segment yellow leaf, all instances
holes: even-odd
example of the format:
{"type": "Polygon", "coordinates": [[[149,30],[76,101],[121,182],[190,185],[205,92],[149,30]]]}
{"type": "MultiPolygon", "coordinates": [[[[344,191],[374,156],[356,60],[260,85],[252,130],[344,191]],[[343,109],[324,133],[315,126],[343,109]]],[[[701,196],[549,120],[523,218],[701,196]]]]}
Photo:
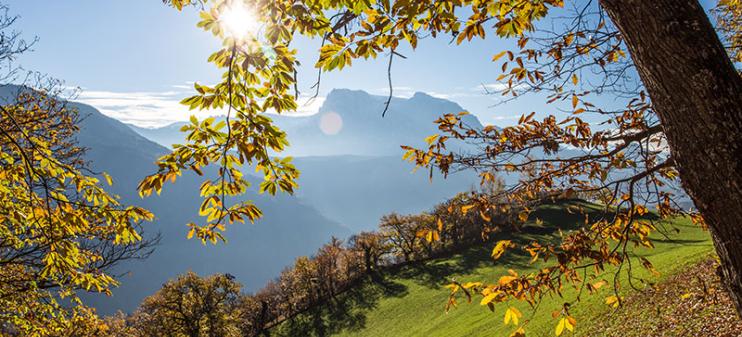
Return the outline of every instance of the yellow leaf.
{"type": "Polygon", "coordinates": [[[565,327],[567,329],[572,332],[573,332],[576,324],[576,320],[571,316],[567,316],[566,318],[565,327]]]}
{"type": "Polygon", "coordinates": [[[527,221],[528,217],[528,213],[527,211],[523,211],[519,213],[518,217],[521,222],[523,222],[527,221]]]}
{"type": "Polygon", "coordinates": [[[480,301],[480,305],[486,305],[493,301],[499,294],[499,292],[495,292],[487,295],[480,301]]]}
{"type": "Polygon", "coordinates": [[[465,205],[461,207],[461,211],[464,215],[465,214],[471,209],[475,207],[475,205],[465,205]]]}
{"type": "Polygon", "coordinates": [[[473,287],[478,287],[482,286],[482,283],[480,282],[467,282],[462,285],[463,288],[468,289],[472,288],[473,287]]]}
{"type": "Polygon", "coordinates": [[[187,235],[187,239],[191,239],[194,235],[195,231],[195,228],[191,228],[188,233],[187,235]]]}
{"type": "Polygon", "coordinates": [[[607,285],[607,283],[604,279],[593,284],[592,285],[594,289],[598,289],[605,285],[607,285]]]}
{"type": "Polygon", "coordinates": [[[507,51],[503,51],[493,56],[492,61],[493,62],[497,61],[499,59],[506,54],[507,51]]]}
{"type": "Polygon", "coordinates": [[[517,308],[513,307],[508,307],[505,314],[504,318],[504,322],[506,325],[511,321],[512,321],[514,325],[518,325],[519,321],[519,318],[522,317],[522,314],[517,308]]]}
{"type": "Polygon", "coordinates": [[[439,241],[440,239],[438,232],[433,230],[428,230],[426,237],[427,242],[439,241]]]}
{"type": "Polygon", "coordinates": [[[504,285],[509,283],[518,278],[514,276],[502,276],[498,281],[498,282],[500,285],[504,285]]]}
{"type": "Polygon", "coordinates": [[[564,37],[564,41],[567,46],[568,46],[572,43],[574,39],[574,35],[573,33],[569,33],[568,35],[564,37]]]}
{"type": "Polygon", "coordinates": [[[617,296],[613,295],[615,296],[610,296],[606,298],[605,303],[614,307],[618,307],[620,300],[617,296]]]}
{"type": "Polygon", "coordinates": [[[572,104],[573,108],[576,108],[579,102],[578,96],[574,95],[572,97],[572,104]]]}
{"type": "Polygon", "coordinates": [[[566,323],[566,319],[565,318],[561,318],[557,325],[555,329],[555,335],[557,336],[561,336],[562,333],[565,328],[566,323]]]}
{"type": "Polygon", "coordinates": [[[507,248],[510,248],[514,246],[514,245],[511,240],[499,240],[492,251],[491,256],[495,259],[499,259],[504,253],[507,248]]]}
{"type": "Polygon", "coordinates": [[[572,79],[572,83],[576,85],[578,84],[578,78],[576,74],[573,74],[572,79]]]}
{"type": "Polygon", "coordinates": [[[104,172],[103,171],[103,175],[105,179],[109,186],[112,186],[113,184],[113,183],[112,179],[110,175],[104,172]]]}

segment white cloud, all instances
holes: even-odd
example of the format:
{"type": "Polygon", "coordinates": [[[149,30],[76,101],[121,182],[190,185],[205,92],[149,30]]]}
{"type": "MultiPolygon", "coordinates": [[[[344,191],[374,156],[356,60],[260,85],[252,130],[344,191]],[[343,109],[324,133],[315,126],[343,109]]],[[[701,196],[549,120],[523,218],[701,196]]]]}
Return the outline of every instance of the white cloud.
{"type": "Polygon", "coordinates": [[[298,106],[296,111],[291,113],[290,115],[295,116],[306,116],[316,114],[324,103],[326,99],[325,97],[316,97],[314,98],[308,97],[302,98],[301,96],[297,102],[298,106]]]}
{"type": "Polygon", "coordinates": [[[144,127],[153,127],[162,126],[173,122],[187,120],[193,112],[189,112],[187,107],[180,104],[180,100],[189,94],[184,91],[140,92],[85,91],[84,91],[79,94],[78,100],[96,108],[108,116],[129,123],[144,127]]]}
{"type": "MultiPolygon", "coordinates": [[[[189,111],[188,107],[180,104],[180,100],[193,94],[192,85],[174,85],[173,88],[179,90],[173,90],[157,92],[124,92],[102,91],[82,91],[76,99],[94,107],[104,114],[115,119],[142,127],[158,127],[181,121],[185,121],[194,114],[200,118],[210,116],[225,115],[227,110],[195,110],[189,111]]],[[[304,116],[316,113],[324,101],[325,97],[318,97],[312,100],[306,97],[299,99],[297,111],[286,115],[297,116],[304,116]]]]}
{"type": "MultiPolygon", "coordinates": [[[[400,98],[411,98],[417,90],[412,87],[406,86],[393,86],[393,96],[400,98]]],[[[371,93],[375,95],[388,96],[389,92],[388,86],[383,88],[378,88],[371,91],[371,93]]]]}
{"type": "MultiPolygon", "coordinates": [[[[407,86],[395,86],[393,89],[393,96],[399,98],[407,99],[412,97],[417,92],[422,92],[433,97],[449,100],[454,100],[458,98],[475,97],[481,96],[481,94],[466,91],[459,87],[459,91],[448,92],[444,93],[440,92],[421,90],[416,90],[415,88],[407,86]]],[[[388,96],[389,92],[389,87],[385,88],[378,88],[371,91],[373,95],[388,96]]]]}
{"type": "MultiPolygon", "coordinates": [[[[498,83],[482,83],[481,85],[471,88],[472,91],[483,93],[497,93],[501,92],[506,89],[508,89],[508,83],[496,82],[498,83]]],[[[519,84],[515,84],[513,88],[517,90],[526,88],[526,85],[522,83],[517,83],[519,84]]]]}
{"type": "Polygon", "coordinates": [[[483,96],[479,93],[465,92],[453,92],[447,93],[431,92],[426,93],[434,97],[444,99],[451,100],[455,101],[458,98],[481,97],[483,96]]]}
{"type": "Polygon", "coordinates": [[[473,90],[483,92],[499,92],[508,88],[508,85],[505,83],[485,83],[487,84],[482,84],[479,86],[472,88],[473,90]]]}

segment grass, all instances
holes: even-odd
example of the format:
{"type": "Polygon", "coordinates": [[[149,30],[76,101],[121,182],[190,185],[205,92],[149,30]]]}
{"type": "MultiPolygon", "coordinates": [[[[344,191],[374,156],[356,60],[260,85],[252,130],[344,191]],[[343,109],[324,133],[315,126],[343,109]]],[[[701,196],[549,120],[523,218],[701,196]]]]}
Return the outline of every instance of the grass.
{"type": "MultiPolygon", "coordinates": [[[[278,326],[271,331],[271,336],[366,336],[370,337],[393,336],[508,336],[516,327],[503,325],[504,304],[497,304],[494,314],[479,304],[477,298],[471,305],[460,299],[459,306],[446,313],[444,309],[449,292],[444,286],[453,278],[461,282],[474,281],[487,281],[494,282],[511,268],[522,273],[539,266],[529,265],[527,256],[510,252],[496,262],[489,257],[492,243],[469,249],[452,257],[436,259],[413,266],[408,266],[367,281],[340,296],[330,304],[318,307],[278,326]]],[[[652,262],[661,275],[654,276],[634,262],[634,274],[646,279],[651,283],[659,282],[690,264],[700,261],[709,255],[713,248],[708,234],[690,223],[688,219],[678,219],[667,225],[668,236],[655,241],[655,249],[637,251],[652,262]]],[[[547,205],[537,210],[532,218],[540,218],[545,223],[540,227],[532,224],[522,233],[501,237],[526,242],[533,240],[554,240],[558,235],[553,228],[573,229],[584,220],[584,216],[568,212],[565,205],[547,205]]],[[[527,321],[528,336],[553,336],[557,320],[551,317],[552,311],[561,309],[564,302],[572,301],[578,292],[570,288],[564,291],[564,299],[555,295],[544,299],[536,311],[520,303],[511,304],[523,312],[521,323],[527,321]]],[[[589,296],[584,292],[581,301],[569,311],[578,320],[575,333],[579,333],[611,309],[603,301],[613,290],[606,286],[596,295],[589,296]]],[[[633,292],[623,272],[621,293],[626,296],[633,292]]],[[[591,215],[596,215],[596,206],[583,204],[591,215]]],[[[610,281],[615,270],[609,270],[603,276],[610,281]]]]}

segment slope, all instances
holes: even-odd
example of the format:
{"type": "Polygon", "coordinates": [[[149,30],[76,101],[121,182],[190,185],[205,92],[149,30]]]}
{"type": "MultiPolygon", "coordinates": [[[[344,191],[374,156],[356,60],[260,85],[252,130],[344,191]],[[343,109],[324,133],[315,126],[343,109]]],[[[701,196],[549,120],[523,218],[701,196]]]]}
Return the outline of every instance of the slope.
{"type": "MultiPolygon", "coordinates": [[[[478,298],[471,305],[460,300],[459,306],[446,313],[444,309],[449,291],[443,287],[452,277],[461,282],[474,281],[495,281],[510,268],[523,271],[539,267],[528,265],[528,257],[510,253],[494,264],[489,256],[491,243],[467,250],[451,257],[439,259],[389,272],[379,280],[368,280],[339,298],[334,304],[321,307],[283,323],[272,331],[273,336],[411,336],[507,336],[516,329],[513,325],[505,326],[502,321],[503,305],[497,306],[494,314],[478,304],[478,298]]],[[[680,232],[669,234],[670,238],[657,240],[655,250],[639,252],[650,260],[661,274],[659,278],[651,276],[645,270],[635,270],[640,276],[656,282],[707,256],[713,248],[708,235],[685,219],[678,219],[668,226],[680,232]]],[[[555,296],[545,298],[535,313],[523,305],[513,304],[525,314],[521,321],[527,321],[528,336],[553,336],[556,320],[552,319],[551,312],[560,309],[566,300],[555,296]]],[[[603,303],[605,297],[609,295],[609,287],[604,287],[597,296],[582,296],[582,302],[573,308],[571,313],[577,320],[577,334],[593,323],[598,314],[607,312],[611,309],[603,303]]],[[[581,219],[565,212],[561,206],[549,206],[539,210],[537,216],[544,220],[546,227],[557,225],[567,230],[581,219]]],[[[553,239],[557,233],[534,229],[510,237],[522,241],[553,239]]],[[[575,289],[565,289],[565,299],[574,299],[575,289]]],[[[630,287],[624,286],[622,293],[628,293],[630,287]]],[[[613,270],[607,270],[606,277],[612,274],[613,270]]]]}
{"type": "Polygon", "coordinates": [[[297,195],[326,216],[350,228],[355,232],[375,229],[381,216],[393,212],[404,214],[417,213],[431,209],[434,205],[450,198],[474,186],[478,180],[475,172],[467,171],[454,173],[443,179],[437,171],[432,182],[429,178],[427,170],[413,171],[414,165],[404,161],[400,156],[370,157],[360,156],[332,156],[328,157],[295,157],[295,165],[301,171],[297,195]]]}

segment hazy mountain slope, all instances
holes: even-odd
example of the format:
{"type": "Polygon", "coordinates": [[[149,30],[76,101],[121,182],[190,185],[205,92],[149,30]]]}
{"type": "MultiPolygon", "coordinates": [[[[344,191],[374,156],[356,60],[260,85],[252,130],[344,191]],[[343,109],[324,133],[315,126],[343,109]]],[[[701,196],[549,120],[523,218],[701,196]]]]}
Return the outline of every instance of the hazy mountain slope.
{"type": "Polygon", "coordinates": [[[394,211],[400,213],[414,213],[430,209],[436,204],[472,187],[478,179],[473,172],[464,172],[453,174],[446,179],[437,174],[430,180],[428,170],[423,169],[413,172],[414,165],[402,160],[400,156],[374,157],[346,156],[332,156],[330,157],[300,157],[295,159],[295,164],[301,172],[297,194],[325,215],[351,228],[355,231],[375,229],[381,216],[394,211]]]}
{"type": "Polygon", "coordinates": [[[174,185],[167,187],[159,197],[140,199],[135,190],[140,179],[155,169],[153,163],[158,156],[166,153],[167,149],[143,138],[118,121],[104,116],[89,105],[76,104],[84,117],[79,137],[80,145],[90,148],[87,155],[95,170],[108,172],[113,176],[115,184],[112,190],[122,196],[124,202],[142,205],[152,211],[157,217],[156,222],[147,226],[149,233],[162,232],[162,240],[154,254],[147,260],[128,263],[119,270],[132,272],[122,279],[122,286],[114,291],[113,298],[95,297],[91,301],[106,314],[118,309],[130,310],[136,307],[143,297],[153,293],[168,279],[189,269],[202,274],[221,273],[231,273],[250,289],[256,288],[277,275],[280,270],[297,256],[310,254],[333,235],[345,236],[350,233],[347,229],[321,215],[295,197],[285,196],[274,198],[252,194],[244,196],[255,201],[264,210],[264,218],[254,225],[236,225],[229,228],[226,234],[229,243],[216,246],[202,246],[199,241],[187,240],[185,224],[191,221],[199,221],[196,211],[200,202],[198,190],[202,178],[187,174],[174,185]]]}
{"type": "Polygon", "coordinates": [[[184,140],[184,133],[180,131],[181,127],[186,124],[184,121],[157,128],[147,128],[141,127],[131,124],[124,124],[140,135],[164,147],[170,148],[173,144],[182,144],[184,140]]]}

